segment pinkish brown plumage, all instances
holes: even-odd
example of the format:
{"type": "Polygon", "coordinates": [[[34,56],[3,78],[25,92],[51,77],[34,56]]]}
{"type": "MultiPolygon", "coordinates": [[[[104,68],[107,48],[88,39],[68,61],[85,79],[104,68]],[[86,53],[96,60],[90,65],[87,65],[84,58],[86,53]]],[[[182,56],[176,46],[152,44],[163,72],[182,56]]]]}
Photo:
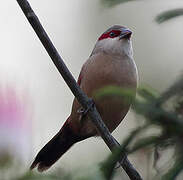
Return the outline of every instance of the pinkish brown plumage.
{"type": "MultiPolygon", "coordinates": [[[[89,58],[83,66],[78,79],[78,83],[83,91],[87,94],[87,96],[93,99],[102,118],[104,122],[107,126],[111,132],[118,126],[123,119],[127,113],[130,107],[130,103],[127,103],[115,96],[107,97],[99,99],[96,99],[94,95],[96,91],[107,86],[116,86],[122,88],[130,88],[136,91],[137,85],[137,81],[138,77],[135,63],[133,59],[133,54],[131,42],[131,36],[132,32],[128,29],[122,26],[116,25],[110,28],[101,35],[98,40],[89,58]]],[[[97,131],[95,127],[89,119],[87,115],[81,119],[81,113],[79,113],[82,108],[76,99],[74,99],[71,114],[61,129],[42,149],[38,154],[35,159],[31,166],[31,169],[37,166],[39,171],[42,171],[47,169],[53,164],[75,143],[83,140],[90,137],[98,135],[97,131]]]]}

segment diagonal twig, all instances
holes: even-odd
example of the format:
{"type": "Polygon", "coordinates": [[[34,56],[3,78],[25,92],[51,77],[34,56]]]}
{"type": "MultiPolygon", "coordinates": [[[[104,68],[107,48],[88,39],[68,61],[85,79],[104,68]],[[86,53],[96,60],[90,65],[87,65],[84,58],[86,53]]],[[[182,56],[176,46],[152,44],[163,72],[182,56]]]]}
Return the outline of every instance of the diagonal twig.
{"type": "MultiPolygon", "coordinates": [[[[34,30],[45,48],[50,57],[67,84],[78,101],[83,107],[83,108],[88,109],[90,105],[91,101],[91,99],[86,96],[80,88],[79,86],[66,66],[64,62],[54,46],[44,29],[35,13],[34,12],[31,7],[27,0],[17,0],[18,3],[28,20],[34,30]]],[[[88,114],[92,121],[95,125],[100,133],[101,136],[111,151],[113,152],[114,148],[120,147],[119,146],[119,145],[111,134],[106,126],[103,122],[95,106],[89,110],[88,114]]],[[[125,157],[122,164],[121,162],[121,165],[128,175],[131,180],[142,180],[142,179],[139,174],[131,164],[127,158],[127,156],[125,156],[125,157]]]]}

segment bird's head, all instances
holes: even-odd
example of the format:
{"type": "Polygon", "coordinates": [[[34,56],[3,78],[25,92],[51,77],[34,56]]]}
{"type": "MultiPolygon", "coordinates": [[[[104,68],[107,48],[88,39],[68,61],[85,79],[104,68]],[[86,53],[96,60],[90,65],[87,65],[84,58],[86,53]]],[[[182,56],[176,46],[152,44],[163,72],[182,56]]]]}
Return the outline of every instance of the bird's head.
{"type": "Polygon", "coordinates": [[[103,52],[110,54],[123,55],[123,54],[125,55],[132,56],[133,52],[132,51],[131,39],[132,31],[131,32],[128,28],[118,25],[114,25],[102,34],[98,39],[98,41],[97,41],[93,51],[92,54],[103,52]]]}

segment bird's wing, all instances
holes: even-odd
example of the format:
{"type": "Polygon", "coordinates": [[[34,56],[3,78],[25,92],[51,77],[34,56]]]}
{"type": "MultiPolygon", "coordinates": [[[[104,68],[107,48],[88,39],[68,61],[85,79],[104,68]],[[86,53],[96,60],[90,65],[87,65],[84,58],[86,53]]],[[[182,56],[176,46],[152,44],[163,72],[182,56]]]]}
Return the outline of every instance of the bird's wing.
{"type": "Polygon", "coordinates": [[[78,85],[80,86],[82,78],[82,71],[83,73],[82,69],[84,68],[82,68],[77,81],[78,85]]]}
{"type": "Polygon", "coordinates": [[[84,70],[86,66],[88,59],[83,65],[80,72],[77,82],[80,87],[81,85],[81,83],[83,78],[84,72],[86,70],[84,70]]]}

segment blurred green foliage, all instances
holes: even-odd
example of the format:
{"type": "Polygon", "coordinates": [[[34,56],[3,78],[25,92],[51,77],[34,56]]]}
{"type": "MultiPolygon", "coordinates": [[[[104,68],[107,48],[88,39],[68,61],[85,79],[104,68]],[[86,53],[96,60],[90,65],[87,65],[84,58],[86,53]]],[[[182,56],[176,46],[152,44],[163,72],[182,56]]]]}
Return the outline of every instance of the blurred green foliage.
{"type": "MultiPolygon", "coordinates": [[[[113,179],[116,172],[115,167],[119,159],[123,156],[124,152],[129,155],[141,150],[148,148],[153,152],[154,156],[153,161],[155,161],[154,165],[155,167],[159,160],[161,156],[160,156],[158,148],[160,148],[164,151],[169,148],[173,148],[174,152],[172,156],[167,156],[173,164],[169,167],[159,172],[153,177],[150,179],[161,179],[172,180],[176,178],[180,173],[183,169],[183,101],[182,97],[183,83],[183,76],[180,76],[180,78],[162,94],[159,93],[148,86],[142,86],[138,89],[137,93],[137,97],[132,106],[133,111],[138,115],[138,120],[141,119],[138,124],[138,125],[125,139],[121,144],[121,147],[117,149],[103,162],[97,165],[93,169],[93,173],[87,174],[87,168],[83,171],[85,174],[79,175],[75,170],[68,174],[61,169],[59,175],[55,172],[50,175],[36,174],[29,172],[22,176],[14,179],[15,180],[30,180],[43,179],[58,180],[56,179],[71,180],[75,179],[80,180],[106,180],[113,179]],[[153,127],[159,129],[159,132],[146,134],[147,131],[153,127]]],[[[116,96],[122,99],[126,98],[126,100],[129,99],[134,98],[134,94],[133,91],[113,86],[110,86],[103,89],[97,93],[96,98],[102,98],[108,96],[116,96]]],[[[11,159],[6,157],[5,159],[3,156],[2,161],[1,170],[2,166],[8,164],[3,161],[11,161],[11,159]]]]}
{"type": "Polygon", "coordinates": [[[168,11],[163,12],[156,17],[156,22],[161,23],[165,22],[166,21],[176,17],[181,16],[183,15],[183,8],[179,8],[179,9],[168,10],[168,11]]]}
{"type": "MultiPolygon", "coordinates": [[[[131,133],[121,145],[121,150],[115,151],[118,153],[112,155],[108,159],[108,163],[106,167],[114,167],[114,165],[120,157],[120,156],[124,150],[127,154],[131,154],[137,151],[148,147],[155,152],[160,146],[164,151],[170,147],[174,149],[174,155],[171,157],[169,157],[171,162],[173,162],[172,168],[166,168],[166,173],[159,174],[159,178],[169,180],[175,179],[183,169],[183,118],[183,101],[182,96],[183,84],[183,80],[182,75],[176,82],[163,93],[159,94],[154,90],[144,86],[138,89],[137,97],[132,107],[133,110],[143,119],[138,127],[134,130],[131,133]],[[153,127],[159,129],[159,132],[154,134],[145,135],[145,131],[153,127]],[[115,162],[113,162],[115,158],[115,162]]],[[[124,96],[131,96],[131,93],[127,93],[127,90],[119,89],[119,87],[107,87],[104,91],[99,93],[101,97],[102,96],[111,96],[111,94],[119,97],[120,98],[124,96]]],[[[153,158],[155,162],[159,160],[158,156],[153,158]]],[[[156,177],[153,179],[157,179],[157,175],[156,177]]],[[[109,172],[114,172],[110,170],[109,172]]]]}
{"type": "Polygon", "coordinates": [[[101,0],[103,4],[109,7],[113,7],[119,4],[127,2],[136,1],[138,0],[101,0]]]}
{"type": "MultiPolygon", "coordinates": [[[[183,15],[183,8],[179,8],[171,10],[170,10],[163,12],[158,15],[157,16],[155,19],[158,24],[159,22],[159,24],[171,19],[176,17],[181,16],[183,15]]],[[[101,0],[101,1],[105,6],[109,7],[113,7],[122,3],[130,2],[135,1],[140,1],[138,0],[101,0]]]]}

